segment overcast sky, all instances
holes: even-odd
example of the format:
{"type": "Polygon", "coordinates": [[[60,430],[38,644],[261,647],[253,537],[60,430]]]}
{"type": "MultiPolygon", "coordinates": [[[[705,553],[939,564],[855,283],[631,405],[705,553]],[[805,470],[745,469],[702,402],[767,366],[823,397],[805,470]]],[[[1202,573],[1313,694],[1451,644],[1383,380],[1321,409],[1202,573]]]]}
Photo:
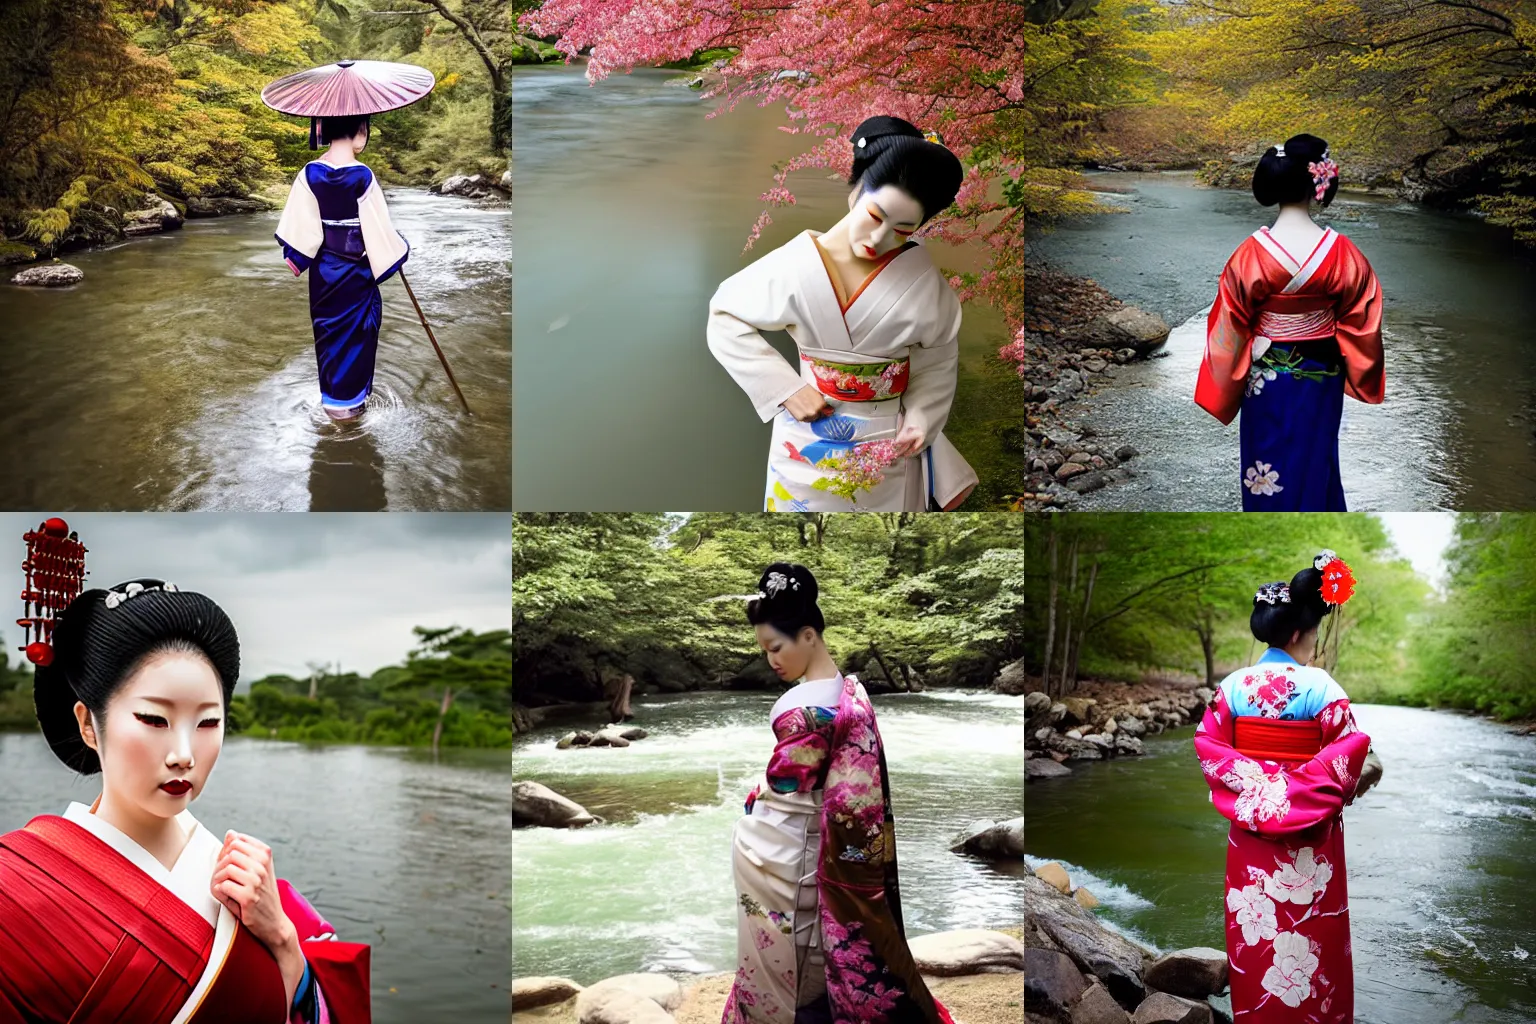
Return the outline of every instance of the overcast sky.
{"type": "Polygon", "coordinates": [[[1443,555],[1453,536],[1455,518],[1452,512],[1378,512],[1377,516],[1383,523],[1396,548],[1410,561],[1417,572],[1426,578],[1438,589],[1443,589],[1446,569],[1443,555]]]}
{"type": "MultiPolygon", "coordinates": [[[[401,660],[413,645],[412,626],[462,626],[478,630],[510,628],[511,518],[506,514],[444,513],[76,513],[64,517],[87,547],[87,587],[108,587],[136,577],[162,578],[215,599],[230,616],[241,638],[243,682],[279,672],[303,676],[308,662],[340,662],[342,669],[367,673],[401,660]]],[[[14,621],[22,615],[24,532],[37,526],[45,516],[35,513],[0,513],[0,627],[12,665],[18,657],[23,633],[14,621]]]]}

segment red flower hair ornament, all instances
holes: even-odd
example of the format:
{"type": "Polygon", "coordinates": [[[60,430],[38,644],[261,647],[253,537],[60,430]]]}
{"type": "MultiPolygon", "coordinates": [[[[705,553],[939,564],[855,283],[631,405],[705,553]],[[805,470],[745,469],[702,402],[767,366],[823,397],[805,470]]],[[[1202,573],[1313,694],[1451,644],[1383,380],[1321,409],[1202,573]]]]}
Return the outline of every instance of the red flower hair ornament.
{"type": "Polygon", "coordinates": [[[1333,551],[1325,549],[1314,560],[1314,567],[1322,573],[1321,595],[1325,603],[1334,606],[1343,605],[1353,594],[1356,581],[1349,566],[1333,551]]]}

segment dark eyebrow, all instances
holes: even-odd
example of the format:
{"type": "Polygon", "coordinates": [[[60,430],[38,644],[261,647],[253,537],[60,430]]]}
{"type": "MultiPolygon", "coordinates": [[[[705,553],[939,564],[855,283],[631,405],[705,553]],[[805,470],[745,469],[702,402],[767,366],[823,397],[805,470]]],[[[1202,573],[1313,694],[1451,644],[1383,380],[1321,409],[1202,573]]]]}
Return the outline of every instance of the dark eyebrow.
{"type": "MultiPolygon", "coordinates": [[[[144,696],[137,699],[152,703],[168,707],[174,707],[177,702],[162,698],[144,696]]],[[[222,708],[221,702],[206,702],[197,706],[199,710],[210,708],[222,708]]]]}

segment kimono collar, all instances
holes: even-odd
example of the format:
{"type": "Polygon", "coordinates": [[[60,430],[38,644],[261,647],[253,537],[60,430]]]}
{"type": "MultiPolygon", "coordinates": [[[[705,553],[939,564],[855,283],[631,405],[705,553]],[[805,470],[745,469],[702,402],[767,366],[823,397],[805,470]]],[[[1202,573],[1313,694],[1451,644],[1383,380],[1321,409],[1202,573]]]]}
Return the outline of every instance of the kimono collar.
{"type": "Polygon", "coordinates": [[[1278,663],[1286,663],[1300,667],[1299,663],[1283,649],[1276,647],[1269,647],[1259,660],[1257,664],[1278,663]]]}

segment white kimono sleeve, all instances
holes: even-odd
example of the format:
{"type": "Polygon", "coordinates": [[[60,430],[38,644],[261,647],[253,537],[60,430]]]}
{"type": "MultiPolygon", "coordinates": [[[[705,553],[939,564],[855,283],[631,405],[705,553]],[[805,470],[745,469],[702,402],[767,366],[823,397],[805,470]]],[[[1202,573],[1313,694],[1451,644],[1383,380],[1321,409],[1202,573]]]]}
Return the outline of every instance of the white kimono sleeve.
{"type": "Polygon", "coordinates": [[[317,199],[308,185],[306,177],[306,169],[302,168],[293,183],[274,236],[277,240],[312,260],[316,256],[323,241],[324,231],[317,199]]]}
{"type": "Polygon", "coordinates": [[[783,402],[806,385],[797,371],[761,336],[761,330],[783,330],[795,322],[791,286],[793,282],[780,249],[768,254],[721,283],[710,301],[706,335],[711,352],[752,401],[755,410],[764,423],[774,418],[783,402]]]}
{"type": "Polygon", "coordinates": [[[384,197],[376,179],[372,179],[363,195],[358,201],[358,215],[366,254],[375,282],[382,281],[401,266],[408,257],[410,249],[407,241],[393,226],[384,197]]]}
{"type": "Polygon", "coordinates": [[[910,363],[909,383],[902,400],[906,424],[922,430],[925,446],[932,444],[946,425],[956,388],[959,357],[958,336],[961,320],[960,302],[945,281],[937,279],[932,301],[934,309],[931,339],[912,348],[909,353],[910,363]]]}

